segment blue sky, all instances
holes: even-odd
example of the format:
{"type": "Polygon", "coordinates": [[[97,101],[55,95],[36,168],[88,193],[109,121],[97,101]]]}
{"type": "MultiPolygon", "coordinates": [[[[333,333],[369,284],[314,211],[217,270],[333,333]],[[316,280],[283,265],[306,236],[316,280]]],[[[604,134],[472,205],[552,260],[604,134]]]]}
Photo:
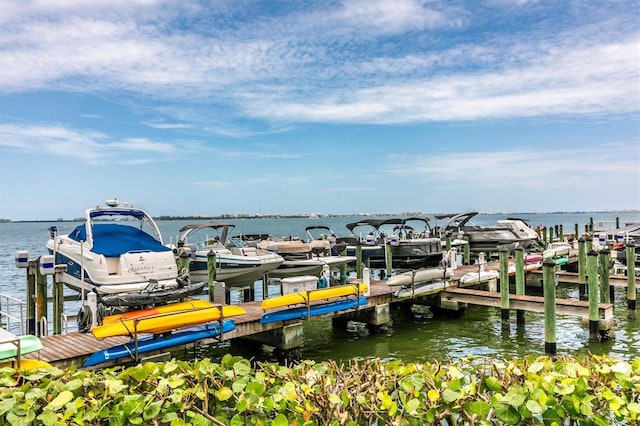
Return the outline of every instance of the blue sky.
{"type": "Polygon", "coordinates": [[[80,217],[86,208],[114,197],[146,209],[153,215],[281,214],[310,213],[452,212],[470,210],[485,212],[591,211],[640,208],[640,6],[638,1],[434,0],[255,1],[67,0],[0,1],[0,217],[16,220],[80,217]]]}

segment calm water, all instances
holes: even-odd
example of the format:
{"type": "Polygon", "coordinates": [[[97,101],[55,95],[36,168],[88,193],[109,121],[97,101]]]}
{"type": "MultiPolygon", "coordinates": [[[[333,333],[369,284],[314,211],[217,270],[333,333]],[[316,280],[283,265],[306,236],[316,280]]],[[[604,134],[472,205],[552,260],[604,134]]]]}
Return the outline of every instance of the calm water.
{"type": "MultiPolygon", "coordinates": [[[[354,358],[401,359],[408,362],[455,358],[470,355],[507,358],[544,353],[544,319],[541,314],[527,313],[525,327],[519,328],[512,312],[510,329],[503,330],[500,309],[473,306],[467,309],[465,316],[456,318],[433,317],[428,307],[415,306],[411,309],[392,308],[392,321],[387,330],[377,334],[370,334],[362,324],[350,323],[346,330],[332,327],[330,320],[305,321],[305,342],[302,352],[304,358],[317,360],[332,359],[345,361],[354,358]]],[[[573,317],[559,317],[557,323],[557,349],[559,354],[571,355],[588,353],[611,354],[623,359],[630,360],[640,357],[640,320],[630,320],[626,318],[625,288],[616,290],[615,304],[616,320],[614,341],[595,344],[588,342],[588,330],[582,326],[580,319],[573,317]]],[[[15,267],[14,258],[17,250],[28,250],[30,259],[46,253],[44,247],[48,237],[47,227],[55,224],[61,233],[69,233],[78,223],[0,223],[0,293],[25,300],[26,271],[15,267]]],[[[311,219],[240,219],[226,221],[236,225],[235,233],[269,233],[276,236],[291,235],[306,238],[305,227],[312,225],[327,225],[339,235],[347,235],[346,224],[358,219],[352,217],[311,219]]],[[[581,233],[591,217],[595,222],[606,221],[640,221],[640,214],[586,213],[582,214],[522,214],[518,216],[528,220],[533,225],[541,224],[546,226],[563,225],[565,232],[572,233],[577,222],[581,233]]],[[[188,221],[160,221],[159,225],[166,243],[175,242],[178,231],[188,221]]],[[[218,357],[230,350],[229,344],[198,348],[198,355],[218,357]]],[[[493,225],[496,220],[512,215],[478,215],[473,222],[479,225],[493,225]]],[[[558,297],[578,298],[578,289],[574,286],[560,286],[558,297]]],[[[260,359],[272,359],[267,347],[259,353],[238,353],[243,355],[260,359]]],[[[66,303],[65,310],[68,315],[76,314],[80,304],[66,303]]],[[[67,294],[76,294],[67,289],[67,294]]]]}

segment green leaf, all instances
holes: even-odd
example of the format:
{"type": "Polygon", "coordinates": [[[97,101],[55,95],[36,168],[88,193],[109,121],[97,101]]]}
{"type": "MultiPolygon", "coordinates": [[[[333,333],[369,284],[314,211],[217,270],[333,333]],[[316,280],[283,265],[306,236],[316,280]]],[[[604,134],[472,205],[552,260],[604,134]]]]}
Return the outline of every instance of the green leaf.
{"type": "Polygon", "coordinates": [[[479,417],[486,417],[490,410],[490,406],[487,402],[483,401],[474,401],[469,404],[469,408],[470,412],[478,416],[479,417]]]}
{"type": "Polygon", "coordinates": [[[221,387],[216,393],[216,398],[220,401],[224,401],[232,397],[233,393],[231,389],[227,387],[221,387]]]}
{"type": "Polygon", "coordinates": [[[329,401],[330,403],[335,405],[337,404],[341,404],[342,402],[341,398],[337,395],[333,393],[329,395],[329,401]]]}
{"type": "Polygon", "coordinates": [[[74,398],[73,393],[69,391],[62,391],[59,395],[50,402],[45,408],[53,411],[57,411],[74,398]]]}
{"type": "Polygon", "coordinates": [[[55,425],[58,421],[58,417],[57,416],[53,411],[46,409],[41,413],[41,414],[37,416],[37,419],[41,421],[44,426],[51,426],[55,425]]]}
{"type": "Polygon", "coordinates": [[[492,376],[485,378],[485,383],[490,390],[494,392],[500,391],[502,388],[502,383],[496,378],[492,376]]]}
{"type": "Polygon", "coordinates": [[[495,414],[498,419],[505,423],[509,425],[515,425],[519,423],[521,419],[521,416],[516,409],[508,404],[502,403],[498,403],[495,407],[495,414]]]}
{"type": "Polygon", "coordinates": [[[285,415],[281,413],[279,413],[273,420],[271,424],[273,425],[271,426],[287,426],[290,424],[289,423],[285,415]]]}
{"type": "Polygon", "coordinates": [[[143,418],[146,420],[150,420],[155,418],[160,412],[162,407],[163,401],[155,401],[150,404],[146,407],[145,408],[143,412],[143,418]]]}
{"type": "Polygon", "coordinates": [[[445,389],[442,395],[444,402],[449,403],[455,401],[460,398],[461,395],[460,392],[455,391],[451,389],[445,389]]]}
{"type": "Polygon", "coordinates": [[[410,400],[409,400],[405,406],[405,410],[410,414],[415,414],[420,406],[421,406],[421,402],[418,398],[414,398],[410,400]]]}
{"type": "Polygon", "coordinates": [[[80,388],[83,384],[82,380],[76,379],[68,382],[61,388],[64,390],[73,391],[80,388]]]}
{"type": "Polygon", "coordinates": [[[529,411],[534,414],[541,414],[545,412],[546,411],[546,407],[542,406],[538,401],[534,400],[529,400],[526,402],[526,406],[529,411]]]}

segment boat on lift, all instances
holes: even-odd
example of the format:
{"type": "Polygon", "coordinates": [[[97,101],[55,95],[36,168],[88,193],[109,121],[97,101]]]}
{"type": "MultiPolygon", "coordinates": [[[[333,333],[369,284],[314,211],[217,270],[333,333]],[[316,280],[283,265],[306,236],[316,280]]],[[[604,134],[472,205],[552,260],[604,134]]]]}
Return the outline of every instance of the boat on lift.
{"type": "Polygon", "coordinates": [[[255,247],[251,247],[241,239],[237,238],[228,239],[229,233],[236,225],[220,222],[206,222],[186,225],[181,228],[177,246],[191,249],[191,259],[189,267],[190,277],[194,280],[208,280],[208,257],[210,253],[215,254],[215,280],[224,282],[227,287],[243,287],[263,278],[264,275],[277,268],[284,262],[284,258],[276,253],[255,247]]]}
{"type": "Polygon", "coordinates": [[[95,292],[99,302],[106,306],[140,306],[160,304],[201,293],[206,282],[192,282],[186,277],[179,276],[174,252],[164,244],[158,226],[149,214],[143,210],[127,204],[120,206],[117,200],[108,200],[106,206],[96,206],[85,211],[84,223],[75,227],[68,235],[60,235],[55,226],[49,228],[49,239],[45,246],[54,257],[55,264],[67,266],[62,279],[66,286],[83,294],[87,292],[95,292]]]}
{"type": "Polygon", "coordinates": [[[516,218],[509,218],[497,221],[496,225],[488,226],[481,226],[472,224],[472,220],[479,212],[464,212],[466,213],[435,215],[436,219],[447,219],[445,225],[434,228],[434,233],[442,237],[449,235],[454,239],[466,239],[469,243],[470,252],[483,252],[498,251],[502,248],[512,250],[519,246],[528,251],[541,251],[545,246],[536,232],[524,219],[516,218]]]}

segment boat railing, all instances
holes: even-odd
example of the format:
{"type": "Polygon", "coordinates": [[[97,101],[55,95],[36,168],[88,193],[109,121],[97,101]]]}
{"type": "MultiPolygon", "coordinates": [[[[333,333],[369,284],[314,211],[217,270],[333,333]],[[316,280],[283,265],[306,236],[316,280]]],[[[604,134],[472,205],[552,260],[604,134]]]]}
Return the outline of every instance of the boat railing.
{"type": "Polygon", "coordinates": [[[40,337],[47,337],[48,335],[48,322],[47,318],[43,316],[40,320],[40,337]]]}
{"type": "Polygon", "coordinates": [[[26,302],[25,302],[8,295],[0,294],[0,322],[4,323],[8,331],[11,331],[11,327],[16,327],[13,322],[17,322],[20,330],[20,335],[25,335],[25,324],[24,315],[26,302]]]}

